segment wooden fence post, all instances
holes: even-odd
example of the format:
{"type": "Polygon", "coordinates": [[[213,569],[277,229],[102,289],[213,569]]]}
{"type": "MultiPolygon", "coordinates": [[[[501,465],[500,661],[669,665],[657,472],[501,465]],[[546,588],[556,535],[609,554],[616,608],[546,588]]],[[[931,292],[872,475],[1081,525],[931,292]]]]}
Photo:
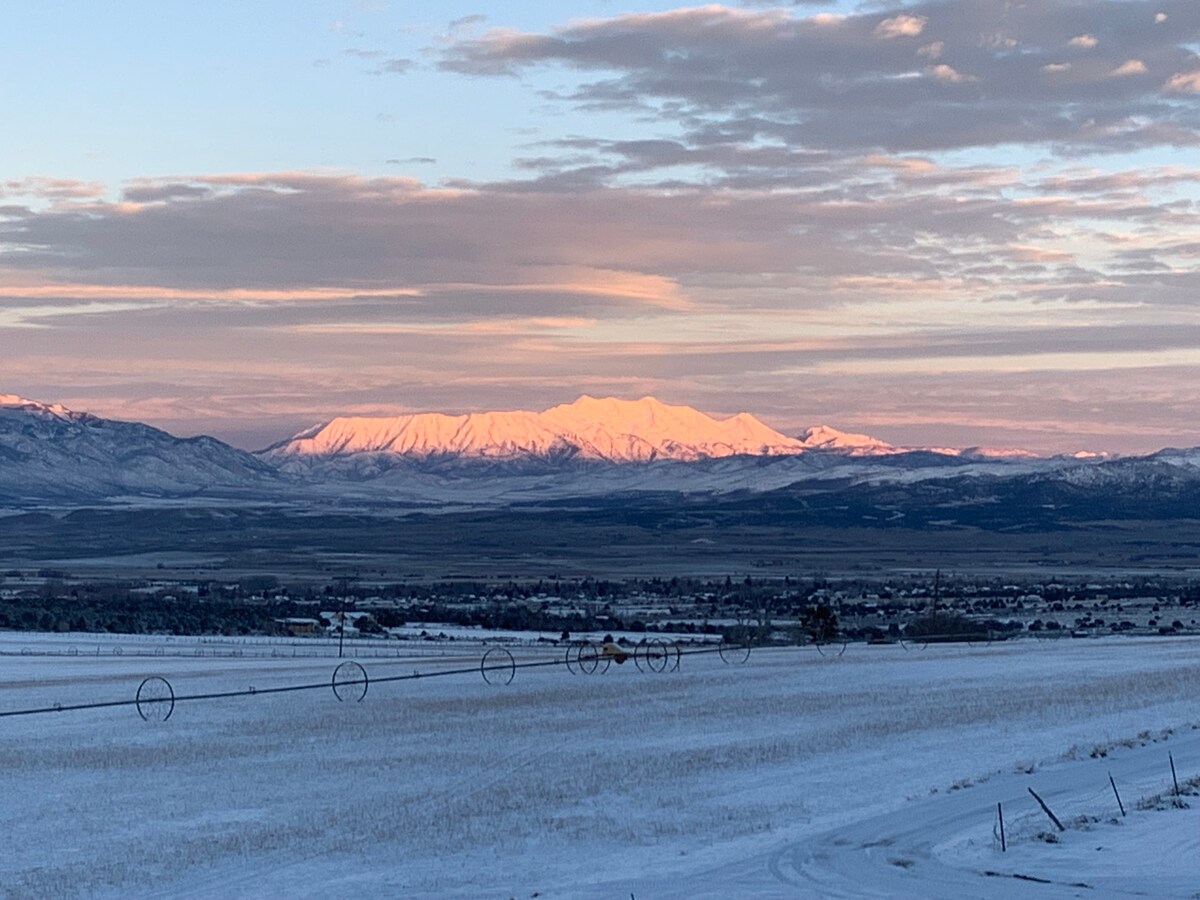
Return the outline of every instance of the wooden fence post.
{"type": "Polygon", "coordinates": [[[1181,805],[1180,796],[1180,790],[1177,778],[1175,765],[1173,760],[1173,756],[1170,752],[1168,753],[1170,764],[1174,787],[1175,800],[1175,804],[1177,807],[1181,805]]]}
{"type": "Polygon", "coordinates": [[[1125,817],[1126,813],[1114,780],[1110,772],[1109,774],[1109,779],[1121,813],[1122,817],[1125,817]]]}
{"type": "Polygon", "coordinates": [[[1066,830],[1060,821],[1036,792],[1031,787],[1027,789],[1061,833],[1066,830]]]}

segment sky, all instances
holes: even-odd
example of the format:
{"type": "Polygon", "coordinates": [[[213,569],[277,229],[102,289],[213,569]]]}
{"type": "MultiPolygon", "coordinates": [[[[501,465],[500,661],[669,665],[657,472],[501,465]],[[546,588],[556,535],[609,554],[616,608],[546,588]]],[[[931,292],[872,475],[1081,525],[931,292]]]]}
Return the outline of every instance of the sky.
{"type": "Polygon", "coordinates": [[[747,410],[787,434],[822,423],[909,446],[1017,446],[1044,452],[1137,452],[1200,444],[1200,4],[1192,0],[1064,0],[675,5],[658,1],[471,4],[457,2],[44,2],[6,5],[0,32],[0,391],[258,448],[334,415],[545,408],[581,396],[655,397],[724,416],[747,410]]]}

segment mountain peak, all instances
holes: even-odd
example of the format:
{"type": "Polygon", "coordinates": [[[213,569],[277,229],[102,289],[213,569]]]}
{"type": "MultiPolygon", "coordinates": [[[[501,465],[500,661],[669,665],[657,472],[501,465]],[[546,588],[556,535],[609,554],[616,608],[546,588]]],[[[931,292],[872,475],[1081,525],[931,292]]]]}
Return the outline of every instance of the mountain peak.
{"type": "Polygon", "coordinates": [[[801,443],[771,429],[746,412],[721,421],[687,406],[668,405],[649,395],[636,400],[584,395],[572,402],[540,411],[485,412],[454,416],[437,413],[422,413],[391,417],[341,417],[302,433],[263,452],[274,457],[323,457],[370,453],[424,459],[440,457],[522,460],[566,458],[614,462],[647,462],[660,459],[690,460],[737,455],[776,455],[803,452],[801,443]]]}
{"type": "Polygon", "coordinates": [[[0,409],[15,410],[25,413],[33,413],[60,418],[79,418],[87,415],[76,413],[59,404],[48,404],[33,400],[14,394],[0,394],[0,409]]]}
{"type": "Polygon", "coordinates": [[[824,425],[820,425],[808,428],[799,440],[806,449],[828,450],[857,455],[868,455],[887,454],[901,452],[898,448],[883,441],[865,434],[849,433],[824,425]]]}
{"type": "Polygon", "coordinates": [[[668,405],[649,395],[636,400],[629,400],[613,397],[597,398],[584,394],[571,403],[558,405],[545,410],[540,414],[558,417],[574,417],[597,421],[651,421],[667,416],[687,416],[693,414],[702,415],[690,407],[668,405]]]}

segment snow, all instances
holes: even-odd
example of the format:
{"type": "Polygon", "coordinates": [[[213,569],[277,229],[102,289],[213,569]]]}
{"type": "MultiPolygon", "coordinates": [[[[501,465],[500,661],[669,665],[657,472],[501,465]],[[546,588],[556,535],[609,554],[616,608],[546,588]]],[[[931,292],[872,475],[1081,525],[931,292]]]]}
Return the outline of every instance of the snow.
{"type": "MultiPolygon", "coordinates": [[[[166,676],[179,694],[312,683],[323,687],[299,692],[179,703],[168,722],[143,722],[131,706],[2,719],[9,852],[0,858],[0,885],[17,896],[610,898],[787,897],[969,897],[1086,896],[1192,897],[1200,880],[1194,810],[1136,810],[1137,799],[1168,789],[1167,752],[1172,752],[1182,780],[1200,774],[1200,732],[1192,727],[1200,641],[1178,638],[903,648],[852,645],[841,658],[820,657],[811,649],[756,650],[744,666],[727,666],[714,654],[683,658],[680,672],[654,675],[614,664],[604,676],[571,675],[558,665],[518,670],[511,686],[487,685],[476,673],[385,684],[383,676],[477,666],[482,645],[356,642],[357,658],[374,680],[363,703],[339,703],[327,687],[336,661],[328,641],[0,635],[0,709],[131,698],[146,675],[166,676]],[[1031,786],[1066,818],[1088,813],[1099,820],[1049,845],[1035,839],[1040,814],[1025,788],[1031,786]],[[997,801],[1004,805],[1013,844],[1002,854],[991,838],[997,801]],[[1107,773],[1120,785],[1130,815],[1117,826],[1107,773]],[[1015,878],[1014,873],[1050,881],[1050,887],[1015,878]]],[[[517,661],[553,660],[561,650],[514,645],[517,661]]]]}
{"type": "Polygon", "coordinates": [[[79,415],[58,404],[45,404],[13,394],[0,394],[0,411],[15,410],[44,417],[66,418],[79,415]]]}
{"type": "Polygon", "coordinates": [[[769,455],[804,452],[802,443],[773,430],[746,413],[719,421],[686,406],[669,406],[649,396],[633,402],[614,398],[596,399],[585,395],[576,401],[539,412],[522,411],[487,412],[453,416],[437,413],[421,413],[395,417],[339,417],[262,451],[266,457],[284,462],[290,457],[367,453],[384,453],[419,458],[447,455],[500,459],[566,456],[612,462],[644,462],[655,459],[699,459],[745,454],[769,455]]]}
{"type": "MultiPolygon", "coordinates": [[[[1006,458],[1038,458],[1038,453],[1018,448],[1006,448],[977,446],[965,449],[961,451],[962,456],[987,459],[1006,458]]],[[[1087,459],[1088,455],[1075,454],[1072,458],[1079,459],[1087,459]]]]}
{"type": "Polygon", "coordinates": [[[800,440],[806,448],[846,452],[856,455],[883,455],[902,452],[902,450],[869,435],[843,432],[825,425],[819,425],[807,429],[800,440]]]}
{"type": "Polygon", "coordinates": [[[250,454],[237,450],[209,437],[180,439],[141,423],[120,422],[26,400],[12,395],[0,396],[0,498],[24,498],[81,500],[130,494],[158,496],[270,487],[278,481],[277,473],[250,454]]]}

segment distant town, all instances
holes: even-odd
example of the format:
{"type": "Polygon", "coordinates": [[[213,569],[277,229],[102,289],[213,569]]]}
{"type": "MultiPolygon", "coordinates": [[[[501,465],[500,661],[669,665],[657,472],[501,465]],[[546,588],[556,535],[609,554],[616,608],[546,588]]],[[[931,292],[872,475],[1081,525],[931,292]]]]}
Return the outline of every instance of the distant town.
{"type": "Polygon", "coordinates": [[[933,579],[892,577],[880,581],[785,577],[771,579],[727,576],[723,579],[655,578],[618,581],[590,578],[412,583],[336,578],[324,584],[294,583],[266,574],[219,581],[158,579],[94,580],[55,569],[11,570],[0,576],[0,628],[21,631],[190,635],[280,635],[317,638],[341,635],[380,640],[419,638],[453,640],[469,628],[476,639],[492,633],[527,633],[543,640],[569,639],[572,634],[611,632],[629,641],[646,634],[668,634],[684,639],[746,639],[761,643],[951,639],[994,640],[1025,636],[1171,635],[1200,633],[1200,579],[1132,578],[1025,581],[937,574],[933,579]]]}

